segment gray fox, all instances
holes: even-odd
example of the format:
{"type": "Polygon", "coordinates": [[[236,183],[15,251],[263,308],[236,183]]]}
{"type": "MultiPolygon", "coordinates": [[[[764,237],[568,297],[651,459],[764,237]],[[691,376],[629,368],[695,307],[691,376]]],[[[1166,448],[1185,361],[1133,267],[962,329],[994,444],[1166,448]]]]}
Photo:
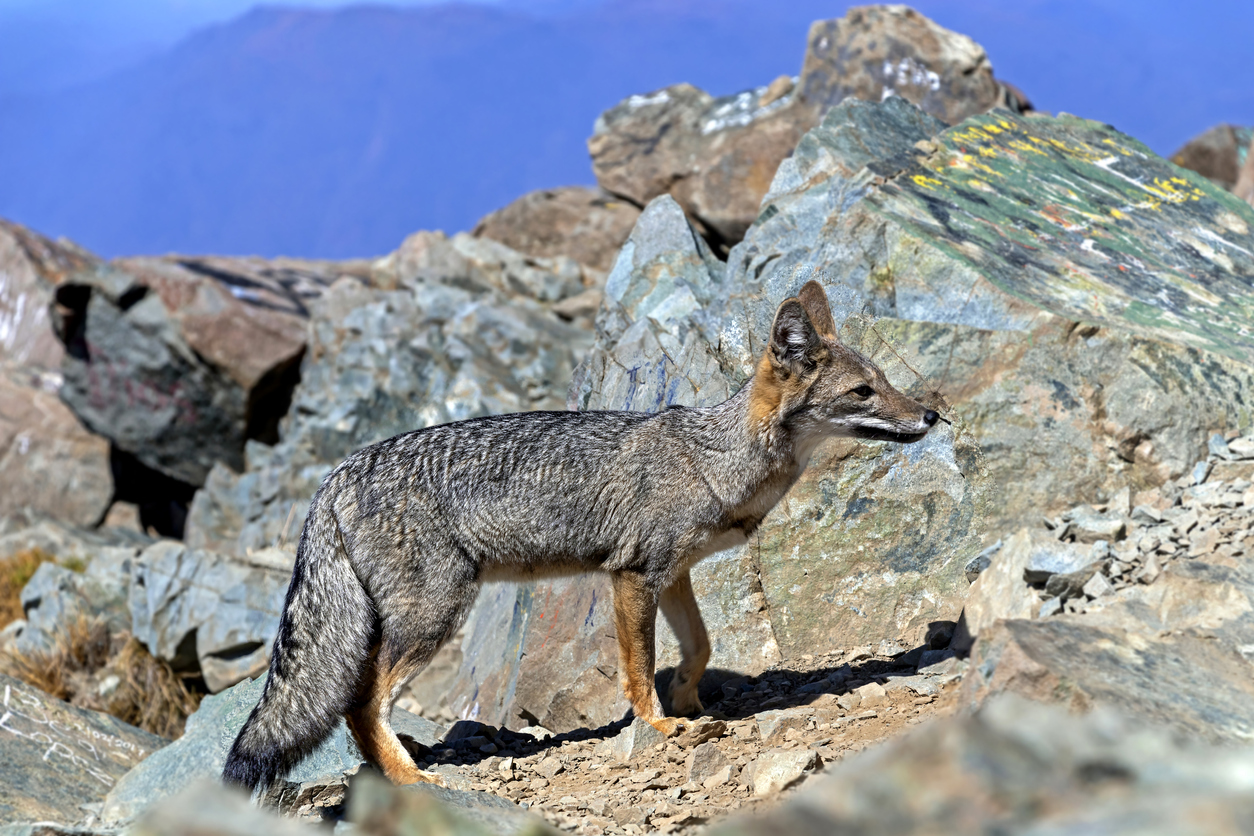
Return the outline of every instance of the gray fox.
{"type": "Polygon", "coordinates": [[[419,769],[389,725],[398,692],[460,627],[483,582],[601,571],[611,576],[622,686],[636,716],[672,736],[685,722],[664,713],[654,686],[656,612],[659,607],[678,638],[682,656],[668,694],[674,715],[703,711],[697,689],[711,652],[688,572],[701,558],[744,542],[801,475],[815,446],[826,437],[842,436],[910,443],[922,439],[941,416],[895,389],[870,360],[840,343],[822,285],[812,281],[778,307],[768,346],[749,380],[726,402],[709,408],[672,407],[656,414],[620,411],[534,412],[473,419],[402,434],[353,453],[322,481],[307,514],[262,696],[229,751],[222,778],[249,790],[268,785],[324,740],[343,715],[363,754],[397,784],[442,781],[438,774],[419,769]]]}

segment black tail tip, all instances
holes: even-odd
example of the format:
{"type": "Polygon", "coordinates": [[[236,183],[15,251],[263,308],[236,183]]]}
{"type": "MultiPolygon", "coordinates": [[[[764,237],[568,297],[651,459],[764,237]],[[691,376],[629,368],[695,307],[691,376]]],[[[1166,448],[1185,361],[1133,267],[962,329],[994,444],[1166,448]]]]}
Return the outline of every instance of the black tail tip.
{"type": "Polygon", "coordinates": [[[251,795],[258,789],[266,789],[274,780],[278,771],[277,765],[268,763],[268,759],[231,752],[223,769],[222,778],[224,784],[240,787],[251,795]]]}

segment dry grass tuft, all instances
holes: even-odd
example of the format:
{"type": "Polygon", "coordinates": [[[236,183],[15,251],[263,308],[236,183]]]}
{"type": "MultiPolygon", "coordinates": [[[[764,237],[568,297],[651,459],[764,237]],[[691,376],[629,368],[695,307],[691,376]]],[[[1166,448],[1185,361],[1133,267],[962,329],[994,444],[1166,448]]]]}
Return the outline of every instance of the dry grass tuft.
{"type": "Polygon", "coordinates": [[[186,678],[177,674],[164,662],[152,656],[139,641],[125,633],[112,637],[104,619],[80,615],[62,628],[51,651],[25,654],[10,650],[0,650],[0,671],[56,697],[81,707],[108,713],[126,722],[163,737],[174,739],[182,734],[186,718],[197,708],[202,695],[188,688],[186,678]]]}
{"type": "Polygon", "coordinates": [[[42,549],[34,548],[21,551],[4,558],[0,558],[0,629],[25,616],[20,601],[20,593],[42,563],[54,561],[54,557],[42,549]]]}

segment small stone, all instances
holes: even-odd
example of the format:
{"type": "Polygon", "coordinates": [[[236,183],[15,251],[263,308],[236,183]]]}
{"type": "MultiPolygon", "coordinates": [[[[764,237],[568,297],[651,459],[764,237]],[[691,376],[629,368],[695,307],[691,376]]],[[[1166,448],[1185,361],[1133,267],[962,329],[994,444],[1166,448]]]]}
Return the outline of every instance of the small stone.
{"type": "Polygon", "coordinates": [[[838,706],[846,711],[852,711],[858,708],[861,702],[861,695],[855,692],[851,692],[838,696],[836,702],[838,706]]]}
{"type": "Polygon", "coordinates": [[[1133,510],[1131,514],[1131,521],[1138,524],[1145,525],[1154,525],[1162,522],[1163,517],[1161,513],[1152,507],[1145,505],[1137,505],[1133,510]]]}
{"type": "Polygon", "coordinates": [[[551,779],[556,775],[564,771],[565,767],[556,756],[550,756],[545,758],[535,765],[534,771],[546,778],[551,779]]]}
{"type": "Polygon", "coordinates": [[[1235,458],[1242,459],[1254,459],[1254,436],[1249,436],[1231,440],[1227,445],[1230,452],[1235,458]]]}
{"type": "Polygon", "coordinates": [[[756,717],[760,738],[763,742],[769,743],[784,739],[784,735],[790,729],[804,730],[812,714],[806,706],[789,709],[764,711],[759,713],[756,717]]]}
{"type": "Polygon", "coordinates": [[[666,743],[666,738],[662,733],[643,720],[637,718],[614,739],[609,755],[624,763],[633,760],[648,750],[660,743],[666,743]]]}
{"type": "Polygon", "coordinates": [[[685,767],[688,781],[703,784],[705,780],[719,771],[729,764],[727,757],[712,742],[707,742],[696,747],[688,756],[685,767]]]}
{"type": "Polygon", "coordinates": [[[1046,583],[1054,574],[1068,574],[1080,571],[1091,564],[1097,558],[1093,553],[1093,547],[1055,541],[1039,540],[1032,543],[1026,566],[1023,571],[1023,580],[1030,584],[1046,583]]]}
{"type": "Polygon", "coordinates": [[[1114,541],[1123,539],[1126,534],[1126,522],[1124,516],[1116,512],[1098,513],[1085,506],[1073,510],[1069,531],[1078,543],[1091,543],[1101,540],[1114,541]]]}
{"type": "Polygon", "coordinates": [[[871,682],[858,688],[857,692],[861,698],[860,707],[865,708],[875,707],[884,703],[887,693],[883,686],[875,682],[871,682]]]}
{"type": "Polygon", "coordinates": [[[707,741],[719,738],[726,734],[728,727],[726,721],[705,719],[692,724],[675,740],[681,748],[688,748],[702,744],[707,741]]]}
{"type": "Polygon", "coordinates": [[[992,559],[1003,546],[1003,541],[999,538],[993,545],[983,550],[965,565],[965,575],[968,582],[973,583],[978,576],[991,565],[992,559]]]}
{"type": "Polygon", "coordinates": [[[654,781],[661,775],[661,771],[656,769],[650,769],[632,773],[629,779],[632,784],[647,784],[654,781]]]}
{"type": "Polygon", "coordinates": [[[1211,463],[1204,461],[1196,464],[1191,473],[1191,477],[1193,484],[1198,485],[1204,483],[1209,475],[1211,468],[1211,463]]]}
{"type": "Polygon", "coordinates": [[[1121,516],[1127,516],[1131,510],[1131,489],[1125,486],[1114,494],[1111,499],[1107,504],[1107,514],[1117,514],[1121,516]]]}
{"type": "Polygon", "coordinates": [[[1084,595],[1094,599],[1099,598],[1113,591],[1113,588],[1104,574],[1098,572],[1093,575],[1083,588],[1084,595]]]}
{"type": "Polygon", "coordinates": [[[712,791],[731,782],[734,768],[729,762],[702,782],[702,786],[708,791],[712,791]]]}
{"type": "Polygon", "coordinates": [[[1055,614],[1063,609],[1063,598],[1056,596],[1049,599],[1043,603],[1040,609],[1038,617],[1045,618],[1055,614]]]}
{"type": "Polygon", "coordinates": [[[514,757],[506,757],[501,760],[497,767],[499,773],[507,780],[512,777],[514,769],[514,757]]]}
{"type": "Polygon", "coordinates": [[[880,642],[877,651],[877,655],[881,657],[892,658],[898,657],[906,652],[906,648],[902,646],[899,642],[893,640],[885,639],[880,642]]]}
{"type": "Polygon", "coordinates": [[[760,797],[780,791],[801,778],[808,771],[818,766],[818,756],[813,750],[806,748],[796,749],[772,749],[765,752],[745,769],[748,776],[748,781],[754,795],[760,797]]]}

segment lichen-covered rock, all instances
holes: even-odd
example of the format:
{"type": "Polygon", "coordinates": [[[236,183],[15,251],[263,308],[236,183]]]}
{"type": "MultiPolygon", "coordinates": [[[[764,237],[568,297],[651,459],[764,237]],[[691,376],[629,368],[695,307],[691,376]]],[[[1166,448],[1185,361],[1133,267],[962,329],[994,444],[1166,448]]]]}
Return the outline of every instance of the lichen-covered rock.
{"type": "Polygon", "coordinates": [[[221,464],[212,470],[190,508],[186,539],[190,546],[240,556],[251,550],[297,542],[309,502],[322,478],[349,452],[390,436],[432,425],[490,414],[562,408],[571,371],[591,340],[590,325],[567,322],[552,311],[562,300],[584,291],[582,270],[570,259],[531,259],[488,239],[423,232],[410,237],[397,251],[375,265],[373,285],[347,276],[334,283],[311,307],[308,347],[289,413],[280,428],[281,442],[273,447],[250,441],[243,474],[221,464]]]}
{"type": "Polygon", "coordinates": [[[566,256],[585,266],[601,273],[607,273],[612,267],[619,249],[627,238],[641,210],[632,204],[598,189],[571,186],[531,192],[480,219],[472,232],[473,236],[492,239],[528,256],[539,258],[566,256]]]}
{"type": "Polygon", "coordinates": [[[69,705],[6,675],[0,674],[0,776],[5,790],[0,795],[0,825],[39,821],[74,822],[84,817],[81,805],[99,803],[124,774],[169,742],[107,715],[69,705]]]}
{"type": "Polygon", "coordinates": [[[949,124],[998,105],[1019,107],[1019,100],[995,80],[985,51],[968,37],[946,30],[906,6],[869,6],[851,9],[845,18],[815,23],[810,30],[804,63],[798,78],[781,77],[769,85],[718,98],[685,83],[629,98],[602,114],[588,143],[598,181],[603,188],[643,205],[661,194],[672,194],[706,237],[730,246],[740,240],[759,213],[759,204],[780,164],[830,107],[851,96],[877,102],[893,94],[904,97],[949,124]]]}

